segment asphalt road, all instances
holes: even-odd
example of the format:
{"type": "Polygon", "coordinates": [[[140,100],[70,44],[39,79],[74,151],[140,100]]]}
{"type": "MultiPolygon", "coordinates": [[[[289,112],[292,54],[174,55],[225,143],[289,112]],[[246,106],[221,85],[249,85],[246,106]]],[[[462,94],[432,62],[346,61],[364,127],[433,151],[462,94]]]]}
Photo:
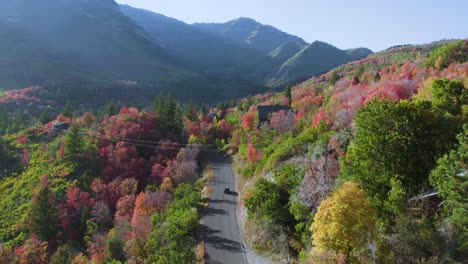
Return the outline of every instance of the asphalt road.
{"type": "Polygon", "coordinates": [[[206,154],[207,159],[210,161],[213,169],[212,192],[210,198],[208,207],[204,210],[201,222],[202,234],[205,245],[205,259],[207,264],[238,264],[247,263],[244,246],[239,229],[236,216],[237,198],[237,193],[234,191],[235,187],[235,179],[229,161],[221,154],[213,152],[206,154]],[[230,188],[231,193],[227,194],[223,193],[225,188],[230,188]]]}

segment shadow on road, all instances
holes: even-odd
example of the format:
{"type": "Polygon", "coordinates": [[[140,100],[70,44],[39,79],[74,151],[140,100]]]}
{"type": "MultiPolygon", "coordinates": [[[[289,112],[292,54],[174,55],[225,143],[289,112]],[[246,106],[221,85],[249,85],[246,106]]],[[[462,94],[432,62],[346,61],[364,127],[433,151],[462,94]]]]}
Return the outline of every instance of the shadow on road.
{"type": "Polygon", "coordinates": [[[223,209],[217,209],[208,207],[203,210],[202,214],[206,216],[207,215],[226,215],[227,213],[227,211],[223,209]]]}
{"type": "Polygon", "coordinates": [[[203,155],[206,158],[212,163],[215,164],[224,164],[222,165],[230,164],[230,158],[218,153],[214,152],[204,152],[203,155]]]}
{"type": "Polygon", "coordinates": [[[238,203],[234,201],[224,200],[217,199],[213,199],[208,201],[209,203],[218,204],[226,203],[227,204],[235,205],[238,203]]]}
{"type": "Polygon", "coordinates": [[[204,236],[204,240],[205,244],[208,244],[217,249],[219,249],[229,251],[235,253],[239,253],[243,251],[241,243],[237,242],[234,241],[229,239],[223,238],[220,236],[220,231],[215,230],[208,227],[204,225],[201,225],[201,230],[204,236]]]}

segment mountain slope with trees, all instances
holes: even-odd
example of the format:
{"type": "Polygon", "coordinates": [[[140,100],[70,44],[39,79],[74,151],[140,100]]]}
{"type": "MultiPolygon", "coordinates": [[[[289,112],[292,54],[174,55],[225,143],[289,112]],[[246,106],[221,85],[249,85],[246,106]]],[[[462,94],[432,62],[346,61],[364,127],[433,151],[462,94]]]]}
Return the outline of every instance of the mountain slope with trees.
{"type": "Polygon", "coordinates": [[[224,76],[234,76],[238,78],[242,78],[242,74],[245,69],[249,69],[260,62],[265,60],[265,56],[252,48],[206,33],[202,32],[195,27],[178,20],[159,14],[142,9],[138,9],[125,5],[121,5],[120,8],[123,13],[133,20],[145,30],[154,40],[154,42],[162,47],[175,57],[193,67],[209,74],[214,74],[224,76]]]}
{"type": "Polygon", "coordinates": [[[300,38],[281,31],[271,26],[261,24],[252,19],[242,17],[237,19],[223,23],[195,23],[194,26],[200,30],[232,40],[232,41],[250,46],[260,51],[265,54],[268,54],[276,48],[290,42],[297,42],[303,44],[307,44],[304,40],[300,38]]]}
{"type": "Polygon", "coordinates": [[[370,50],[358,49],[354,52],[352,50],[349,54],[347,51],[341,50],[329,44],[320,41],[316,41],[311,44],[303,48],[288,59],[283,63],[269,76],[268,81],[269,86],[276,86],[286,83],[290,83],[303,80],[315,75],[321,74],[337,66],[353,60],[362,58],[372,53],[370,50]]]}
{"type": "MultiPolygon", "coordinates": [[[[147,11],[119,5],[113,0],[99,1],[68,1],[54,0],[43,2],[14,0],[0,5],[0,80],[4,89],[21,88],[32,86],[41,86],[49,92],[50,96],[62,101],[71,100],[77,103],[104,104],[103,98],[127,101],[139,101],[154,97],[157,93],[170,91],[179,99],[185,101],[210,102],[241,97],[281,86],[287,81],[297,81],[297,76],[311,76],[320,71],[313,66],[299,75],[293,72],[297,69],[282,72],[283,76],[274,82],[269,82],[279,67],[294,55],[298,48],[286,47],[282,52],[273,50],[290,41],[306,45],[301,39],[248,19],[241,19],[236,23],[227,23],[231,29],[224,35],[204,31],[198,25],[191,25],[147,11]],[[259,29],[261,33],[250,42],[232,40],[230,34],[237,32],[246,32],[259,29]]],[[[336,55],[345,57],[344,61],[352,60],[350,56],[341,53],[336,55]]]]}
{"type": "Polygon", "coordinates": [[[281,31],[271,26],[261,24],[250,18],[241,18],[224,23],[196,23],[192,25],[156,13],[141,9],[137,9],[126,5],[121,5],[121,11],[143,28],[154,40],[159,45],[166,49],[173,56],[197,69],[210,74],[220,75],[233,78],[239,78],[270,87],[277,87],[292,82],[296,82],[327,71],[340,64],[365,57],[373,52],[364,48],[342,51],[331,46],[326,53],[317,41],[310,45],[300,38],[281,31]],[[322,56],[314,56],[309,53],[322,54],[322,56]],[[329,51],[334,48],[336,52],[329,51]]]}
{"type": "MultiPolygon", "coordinates": [[[[196,253],[198,220],[204,202],[200,196],[206,183],[201,177],[203,164],[199,158],[199,151],[214,146],[231,152],[239,177],[239,196],[246,210],[245,239],[256,251],[271,252],[271,257],[307,263],[425,263],[463,261],[467,246],[466,199],[466,149],[468,90],[468,41],[461,40],[394,48],[346,64],[279,93],[261,94],[212,108],[181,105],[170,95],[157,97],[152,107],[141,109],[110,105],[99,111],[80,113],[68,103],[61,114],[35,117],[22,110],[12,114],[4,105],[0,109],[0,166],[0,263],[7,263],[175,263],[191,263],[197,260],[196,253]],[[257,108],[262,105],[288,105],[292,110],[272,113],[268,122],[258,125],[257,108]],[[70,124],[70,129],[58,128],[56,122],[70,124]],[[439,196],[429,195],[435,187],[439,196]]],[[[1,105],[19,96],[36,103],[35,94],[45,92],[37,87],[28,91],[2,92],[1,105]]]]}
{"type": "MultiPolygon", "coordinates": [[[[143,30],[119,11],[118,6],[114,1],[64,1],[54,0],[45,2],[29,1],[15,1],[0,12],[0,21],[14,30],[19,28],[20,34],[31,37],[31,43],[36,43],[41,47],[46,47],[51,56],[59,58],[61,62],[66,62],[71,69],[77,68],[97,79],[104,80],[118,80],[163,81],[178,80],[194,76],[194,74],[179,65],[157,46],[149,40],[149,38],[143,30]]],[[[22,58],[21,54],[8,54],[7,50],[2,50],[3,56],[8,56],[22,58]]],[[[18,66],[26,62],[18,61],[18,66]]]]}
{"type": "Polygon", "coordinates": [[[461,215],[466,213],[466,174],[468,169],[463,151],[466,144],[468,92],[468,40],[438,42],[426,45],[396,47],[338,67],[320,76],[312,78],[281,93],[269,93],[243,99],[230,109],[225,119],[234,127],[227,147],[233,154],[241,184],[241,196],[247,210],[247,218],[244,227],[249,245],[261,252],[269,252],[273,258],[284,259],[294,255],[300,263],[423,263],[465,261],[467,226],[461,215]],[[270,120],[258,126],[258,107],[262,105],[282,105],[291,107],[291,111],[272,113],[270,120]]]}

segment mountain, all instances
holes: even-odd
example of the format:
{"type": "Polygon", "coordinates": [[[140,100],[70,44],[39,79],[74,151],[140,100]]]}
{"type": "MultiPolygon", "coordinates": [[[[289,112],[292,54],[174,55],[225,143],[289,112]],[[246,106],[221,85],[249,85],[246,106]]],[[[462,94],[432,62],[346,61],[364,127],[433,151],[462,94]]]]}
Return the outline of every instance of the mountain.
{"type": "Polygon", "coordinates": [[[352,60],[357,60],[365,57],[373,53],[370,49],[364,48],[356,48],[354,49],[350,49],[346,50],[346,53],[350,56],[352,60]]]}
{"type": "Polygon", "coordinates": [[[287,60],[295,55],[299,52],[305,47],[307,46],[307,44],[298,42],[289,42],[282,45],[269,53],[269,56],[278,60],[284,63],[287,60]]]}
{"type": "Polygon", "coordinates": [[[61,60],[55,57],[44,47],[36,43],[28,34],[24,34],[21,30],[13,28],[0,20],[0,80],[2,87],[26,86],[35,83],[37,84],[45,81],[44,76],[55,77],[63,76],[67,71],[74,72],[74,69],[61,60]]]}
{"type": "Polygon", "coordinates": [[[195,23],[194,26],[205,32],[224,37],[238,43],[244,44],[252,47],[266,54],[270,53],[275,49],[289,42],[297,42],[303,44],[307,44],[304,40],[298,37],[281,31],[271,26],[261,24],[254,20],[249,18],[240,18],[224,23],[195,23]]]}
{"type": "MultiPolygon", "coordinates": [[[[316,41],[303,48],[277,68],[268,78],[267,83],[270,86],[276,86],[301,80],[324,73],[337,66],[366,56],[372,52],[367,49],[341,50],[327,43],[316,41]]],[[[294,51],[301,46],[288,44],[285,50],[290,49],[294,51]]]]}
{"type": "Polygon", "coordinates": [[[365,50],[360,49],[344,52],[326,53],[330,58],[320,57],[322,51],[319,46],[307,43],[300,38],[283,32],[273,27],[260,24],[253,19],[241,18],[221,24],[198,24],[190,25],[178,20],[145,10],[119,5],[113,0],[10,0],[0,6],[0,88],[22,88],[28,86],[43,86],[60,100],[67,99],[97,103],[110,99],[139,101],[147,100],[161,91],[173,93],[179,100],[192,100],[198,102],[224,100],[261,92],[323,72],[340,63],[344,63],[365,55],[365,50]]]}
{"type": "MultiPolygon", "coordinates": [[[[121,13],[116,2],[112,0],[50,0],[44,1],[26,0],[22,1],[13,0],[0,9],[0,22],[4,32],[9,35],[10,39],[21,38],[25,46],[21,48],[16,48],[12,51],[8,49],[0,49],[0,57],[18,58],[15,65],[19,73],[23,67],[32,68],[27,64],[31,61],[35,61],[39,72],[32,70],[28,75],[40,75],[43,66],[49,67],[49,61],[58,61],[63,71],[76,73],[75,69],[81,69],[80,77],[104,81],[109,80],[129,80],[151,82],[165,82],[192,77],[196,75],[182,66],[151,41],[150,37],[135,23],[121,13]],[[30,54],[31,50],[43,50],[41,57],[30,54]]],[[[45,80],[51,80],[50,76],[43,76],[45,80]]],[[[10,78],[10,81],[14,82],[15,78],[10,78]]]]}
{"type": "Polygon", "coordinates": [[[344,63],[367,56],[371,51],[364,48],[342,51],[335,48],[335,53],[328,51],[324,55],[332,57],[326,58],[318,56],[322,51],[321,46],[313,44],[310,45],[300,38],[283,32],[271,26],[261,24],[252,19],[246,18],[241,18],[224,23],[197,23],[190,25],[176,19],[142,9],[138,9],[127,5],[120,5],[121,11],[145,30],[152,38],[154,42],[166,50],[169,54],[197,70],[214,76],[235,79],[240,79],[260,85],[275,87],[291,82],[298,81],[330,69],[338,65],[337,62],[344,63]]]}
{"type": "Polygon", "coordinates": [[[142,9],[138,9],[127,5],[120,5],[120,11],[134,21],[140,26],[150,35],[154,42],[163,48],[174,57],[192,67],[202,72],[210,74],[240,78],[258,64],[267,57],[260,52],[246,45],[235,43],[230,40],[201,31],[197,28],[176,19],[167,17],[163,15],[142,9]]]}

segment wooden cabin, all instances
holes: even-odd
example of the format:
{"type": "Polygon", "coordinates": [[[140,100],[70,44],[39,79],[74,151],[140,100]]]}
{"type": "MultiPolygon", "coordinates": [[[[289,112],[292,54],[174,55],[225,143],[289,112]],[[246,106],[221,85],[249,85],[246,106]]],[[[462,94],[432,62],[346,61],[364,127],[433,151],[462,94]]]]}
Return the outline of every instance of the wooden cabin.
{"type": "Polygon", "coordinates": [[[276,113],[284,110],[285,111],[287,112],[291,110],[290,109],[288,106],[276,105],[272,105],[268,106],[258,106],[258,119],[259,117],[258,127],[259,127],[263,124],[269,123],[270,120],[273,113],[276,113]]]}

